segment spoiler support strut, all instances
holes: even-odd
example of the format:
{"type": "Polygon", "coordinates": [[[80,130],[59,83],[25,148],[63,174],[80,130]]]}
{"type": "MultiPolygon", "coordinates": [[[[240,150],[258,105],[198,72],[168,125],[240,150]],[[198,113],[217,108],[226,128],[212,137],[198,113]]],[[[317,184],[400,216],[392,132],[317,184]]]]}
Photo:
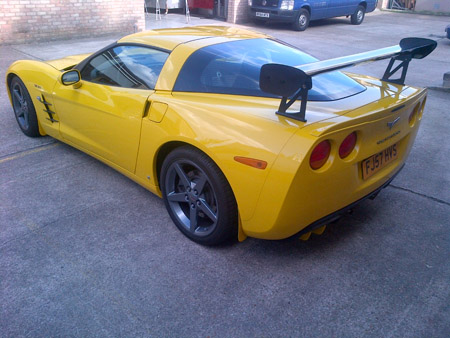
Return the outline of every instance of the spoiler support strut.
{"type": "Polygon", "coordinates": [[[397,84],[404,85],[407,71],[409,63],[412,59],[412,55],[410,54],[404,54],[399,56],[391,58],[389,63],[382,78],[383,81],[385,81],[397,84]],[[402,70],[400,78],[394,79],[389,78],[401,69],[402,70]],[[400,61],[400,65],[399,63],[394,69],[392,69],[395,63],[395,61],[400,61]]]}
{"type": "Polygon", "coordinates": [[[308,93],[312,86],[312,79],[308,75],[308,79],[289,101],[287,101],[288,97],[282,97],[282,98],[277,114],[288,117],[292,117],[302,122],[306,122],[305,116],[306,112],[306,106],[308,97],[308,93]],[[293,113],[286,113],[287,110],[299,97],[301,101],[300,107],[300,111],[293,113]]]}

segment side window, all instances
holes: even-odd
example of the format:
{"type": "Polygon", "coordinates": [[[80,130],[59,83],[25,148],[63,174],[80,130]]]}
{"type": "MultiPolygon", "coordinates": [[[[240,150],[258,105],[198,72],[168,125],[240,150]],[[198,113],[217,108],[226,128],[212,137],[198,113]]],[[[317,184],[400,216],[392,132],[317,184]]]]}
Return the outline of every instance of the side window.
{"type": "Polygon", "coordinates": [[[124,45],[114,47],[93,58],[81,71],[81,76],[83,80],[106,85],[139,89],[154,89],[156,83],[161,70],[169,54],[166,52],[145,47],[124,45]]]}

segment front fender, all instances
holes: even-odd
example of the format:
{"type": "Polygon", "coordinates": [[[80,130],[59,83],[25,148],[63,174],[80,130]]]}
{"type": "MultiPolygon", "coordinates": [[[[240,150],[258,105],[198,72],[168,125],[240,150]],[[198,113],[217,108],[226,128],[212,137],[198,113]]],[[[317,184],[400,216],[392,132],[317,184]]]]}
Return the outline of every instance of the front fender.
{"type": "MultiPolygon", "coordinates": [[[[25,85],[29,93],[36,111],[37,116],[40,128],[41,134],[48,134],[55,137],[59,136],[59,123],[52,123],[47,120],[48,114],[44,111],[45,107],[37,98],[44,96],[47,102],[52,103],[53,89],[57,80],[61,73],[61,72],[44,62],[32,60],[19,60],[10,65],[6,72],[6,81],[8,96],[12,106],[12,99],[9,87],[10,82],[14,76],[19,77],[25,85]]],[[[57,114],[53,117],[58,120],[57,114]]]]}

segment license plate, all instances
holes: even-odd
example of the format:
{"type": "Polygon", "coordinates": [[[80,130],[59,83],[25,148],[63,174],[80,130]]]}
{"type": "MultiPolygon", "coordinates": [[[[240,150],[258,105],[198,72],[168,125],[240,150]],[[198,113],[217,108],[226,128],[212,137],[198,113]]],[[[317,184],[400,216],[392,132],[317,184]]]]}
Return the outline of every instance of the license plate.
{"type": "Polygon", "coordinates": [[[261,12],[256,12],[256,16],[258,17],[269,18],[269,13],[261,12]]]}
{"type": "Polygon", "coordinates": [[[361,162],[362,174],[363,179],[367,179],[376,173],[388,164],[393,161],[398,157],[397,144],[391,146],[376,154],[375,154],[361,162]]]}

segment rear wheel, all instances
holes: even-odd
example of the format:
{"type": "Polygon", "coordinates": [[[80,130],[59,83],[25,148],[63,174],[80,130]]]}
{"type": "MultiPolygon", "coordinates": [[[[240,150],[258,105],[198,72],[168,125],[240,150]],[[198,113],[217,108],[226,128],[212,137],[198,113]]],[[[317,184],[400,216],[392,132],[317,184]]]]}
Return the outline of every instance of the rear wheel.
{"type": "Polygon", "coordinates": [[[310,14],[309,11],[303,8],[300,10],[296,20],[293,24],[293,29],[297,31],[304,31],[309,25],[310,18],[310,14]]]}
{"type": "Polygon", "coordinates": [[[40,136],[39,131],[38,123],[36,113],[33,103],[29,94],[24,84],[18,77],[14,77],[10,84],[10,91],[12,99],[14,113],[18,124],[20,128],[24,134],[30,137],[36,137],[40,136]]]}
{"type": "Polygon", "coordinates": [[[191,147],[186,146],[178,148],[171,152],[164,161],[161,171],[161,189],[166,207],[173,221],[182,233],[195,242],[207,245],[216,245],[237,236],[237,205],[231,189],[224,175],[213,161],[203,153],[191,147]]]}
{"type": "Polygon", "coordinates": [[[366,7],[359,5],[355,11],[354,14],[351,15],[351,23],[354,25],[358,25],[362,23],[364,19],[365,15],[365,8],[366,7]]]}

